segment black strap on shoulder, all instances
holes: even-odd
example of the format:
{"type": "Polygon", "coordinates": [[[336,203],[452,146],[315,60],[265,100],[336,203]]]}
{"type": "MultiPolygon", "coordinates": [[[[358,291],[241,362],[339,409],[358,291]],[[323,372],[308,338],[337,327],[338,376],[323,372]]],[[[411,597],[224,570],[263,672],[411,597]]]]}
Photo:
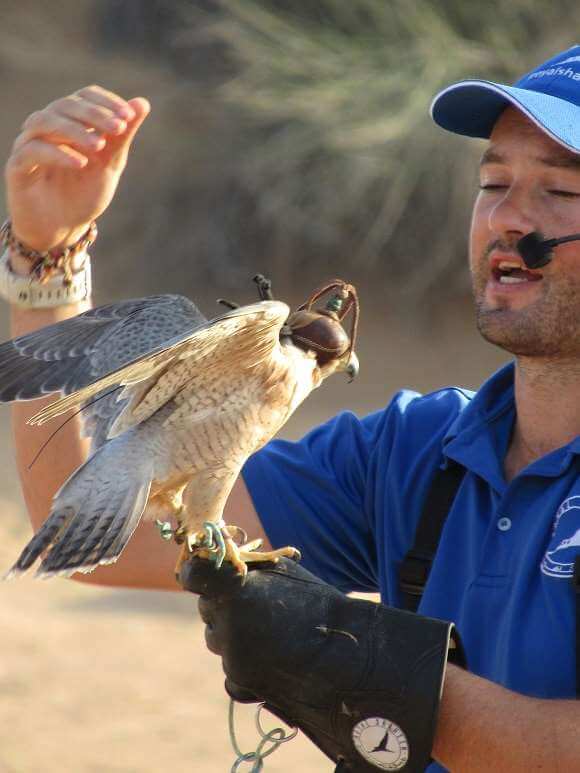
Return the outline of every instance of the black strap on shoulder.
{"type": "MultiPolygon", "coordinates": [[[[435,474],[425,500],[415,535],[413,546],[407,553],[399,568],[399,581],[404,608],[416,613],[423,594],[437,549],[445,521],[465,473],[465,469],[456,463],[450,461],[447,467],[438,469],[435,474]]],[[[575,599],[575,625],[576,697],[580,700],[580,556],[575,557],[572,583],[575,599]]]]}
{"type": "Polygon", "coordinates": [[[408,551],[399,568],[399,581],[404,608],[413,612],[417,611],[431,569],[445,521],[465,472],[465,468],[450,460],[445,468],[438,468],[433,477],[418,524],[412,548],[408,551]]]}

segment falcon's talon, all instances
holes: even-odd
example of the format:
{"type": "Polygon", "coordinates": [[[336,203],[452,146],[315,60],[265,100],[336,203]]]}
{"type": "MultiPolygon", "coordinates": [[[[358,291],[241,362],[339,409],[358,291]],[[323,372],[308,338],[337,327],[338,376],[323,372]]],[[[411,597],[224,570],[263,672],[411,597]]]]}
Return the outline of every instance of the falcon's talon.
{"type": "Polygon", "coordinates": [[[244,584],[248,571],[245,560],[242,556],[242,551],[230,537],[228,537],[225,542],[226,546],[226,558],[237,570],[242,579],[242,584],[244,584]]]}
{"type": "Polygon", "coordinates": [[[195,549],[199,544],[199,534],[194,534],[190,535],[187,535],[185,542],[186,542],[187,549],[189,553],[193,553],[195,549]]]}
{"type": "Polygon", "coordinates": [[[289,556],[291,559],[298,563],[301,561],[302,557],[301,551],[296,548],[293,548],[294,554],[289,556]]]}

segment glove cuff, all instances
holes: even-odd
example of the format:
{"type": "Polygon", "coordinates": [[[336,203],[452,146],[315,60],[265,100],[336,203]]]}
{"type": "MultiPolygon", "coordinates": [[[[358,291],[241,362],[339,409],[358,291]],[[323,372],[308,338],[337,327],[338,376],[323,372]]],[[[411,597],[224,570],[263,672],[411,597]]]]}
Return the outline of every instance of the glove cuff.
{"type": "Polygon", "coordinates": [[[382,770],[422,771],[428,766],[433,744],[446,667],[454,626],[450,623],[380,606],[377,613],[377,625],[374,632],[376,661],[369,673],[367,687],[337,695],[333,719],[335,737],[343,739],[342,747],[351,751],[345,755],[343,770],[362,771],[382,770]],[[394,631],[400,646],[393,646],[394,631]],[[394,672],[399,674],[399,679],[393,679],[394,672]]]}
{"type": "MultiPolygon", "coordinates": [[[[449,652],[463,654],[454,624],[371,603],[372,610],[367,609],[366,624],[370,630],[366,655],[367,666],[355,689],[336,690],[326,721],[316,709],[307,710],[294,706],[294,717],[285,712],[274,712],[298,726],[328,756],[339,764],[337,770],[352,773],[374,773],[378,770],[399,771],[406,773],[423,773],[430,761],[449,652]]],[[[356,611],[364,612],[359,606],[356,611]]]]}

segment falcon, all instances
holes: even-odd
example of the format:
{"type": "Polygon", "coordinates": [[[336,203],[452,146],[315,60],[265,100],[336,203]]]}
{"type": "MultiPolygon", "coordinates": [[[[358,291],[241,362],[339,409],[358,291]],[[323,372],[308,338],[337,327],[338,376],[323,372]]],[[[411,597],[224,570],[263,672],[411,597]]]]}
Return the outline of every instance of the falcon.
{"type": "Polygon", "coordinates": [[[222,516],[225,503],[246,459],[276,434],[300,403],[333,372],[357,373],[359,364],[354,351],[359,308],[355,287],[337,279],[317,290],[293,314],[285,303],[273,299],[268,280],[256,275],[261,301],[241,307],[225,302],[229,310],[208,322],[192,301],[180,295],[160,295],[105,305],[0,345],[0,401],[31,400],[56,391],[64,395],[35,414],[28,422],[37,426],[75,408],[81,410],[84,435],[91,438],[91,454],[55,494],[48,519],[28,543],[7,576],[18,576],[40,560],[36,576],[45,577],[85,572],[117,560],[142,517],[156,520],[165,538],[174,538],[182,547],[176,570],[193,552],[221,563],[228,559],[244,578],[248,561],[275,561],[281,555],[298,557],[293,547],[260,553],[261,540],[248,541],[247,535],[234,525],[226,525],[222,516]],[[352,310],[350,338],[341,321],[352,310]],[[323,308],[313,309],[313,304],[333,292],[323,308]]]}

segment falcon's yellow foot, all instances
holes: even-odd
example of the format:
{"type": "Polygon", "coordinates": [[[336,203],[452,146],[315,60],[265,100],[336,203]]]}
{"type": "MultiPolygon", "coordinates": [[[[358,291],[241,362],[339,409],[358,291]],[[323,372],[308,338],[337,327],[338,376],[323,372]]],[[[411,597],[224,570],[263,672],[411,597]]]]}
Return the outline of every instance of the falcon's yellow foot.
{"type": "Polygon", "coordinates": [[[252,543],[248,543],[248,545],[244,545],[239,548],[239,555],[242,560],[249,563],[256,562],[271,562],[276,563],[280,557],[286,557],[299,562],[301,558],[301,552],[296,548],[289,546],[276,550],[259,552],[255,551],[252,543]]]}
{"type": "Polygon", "coordinates": [[[235,527],[224,527],[223,532],[226,553],[224,558],[235,567],[242,578],[242,583],[244,582],[247,574],[247,563],[260,562],[271,562],[276,563],[282,556],[290,558],[294,560],[300,560],[300,552],[295,548],[289,546],[277,550],[264,552],[258,552],[254,549],[261,547],[262,541],[259,539],[239,546],[230,535],[232,531],[240,531],[235,527]]]}
{"type": "Polygon", "coordinates": [[[213,547],[214,543],[208,536],[205,530],[192,534],[188,534],[181,523],[173,532],[173,537],[176,543],[182,547],[176,564],[174,570],[177,581],[180,577],[180,571],[183,565],[195,554],[205,558],[210,558],[212,551],[206,548],[199,548],[205,542],[209,548],[213,547]]]}
{"type": "Polygon", "coordinates": [[[181,567],[193,554],[216,563],[218,570],[227,556],[226,544],[225,540],[230,538],[224,527],[208,521],[203,523],[203,530],[192,534],[187,534],[182,526],[175,530],[174,535],[175,539],[182,547],[175,569],[175,575],[179,579],[181,567]]]}
{"type": "Polygon", "coordinates": [[[301,557],[300,553],[296,548],[289,546],[277,550],[260,552],[258,549],[262,546],[264,540],[258,539],[248,542],[246,533],[240,528],[232,525],[219,527],[208,521],[204,526],[204,530],[186,537],[175,569],[177,578],[182,565],[194,554],[202,558],[214,561],[219,570],[224,560],[229,561],[236,569],[244,581],[247,574],[247,563],[262,562],[271,562],[276,563],[280,557],[287,557],[298,561],[301,557]],[[237,544],[235,538],[241,539],[243,544],[237,544]]]}
{"type": "Polygon", "coordinates": [[[263,539],[257,539],[247,542],[247,535],[243,529],[234,525],[227,525],[223,530],[224,534],[235,540],[236,536],[242,540],[240,544],[236,543],[239,558],[245,562],[249,563],[254,562],[271,562],[276,563],[280,557],[286,557],[298,561],[302,558],[299,550],[290,546],[271,551],[257,552],[263,543],[263,539]]]}

